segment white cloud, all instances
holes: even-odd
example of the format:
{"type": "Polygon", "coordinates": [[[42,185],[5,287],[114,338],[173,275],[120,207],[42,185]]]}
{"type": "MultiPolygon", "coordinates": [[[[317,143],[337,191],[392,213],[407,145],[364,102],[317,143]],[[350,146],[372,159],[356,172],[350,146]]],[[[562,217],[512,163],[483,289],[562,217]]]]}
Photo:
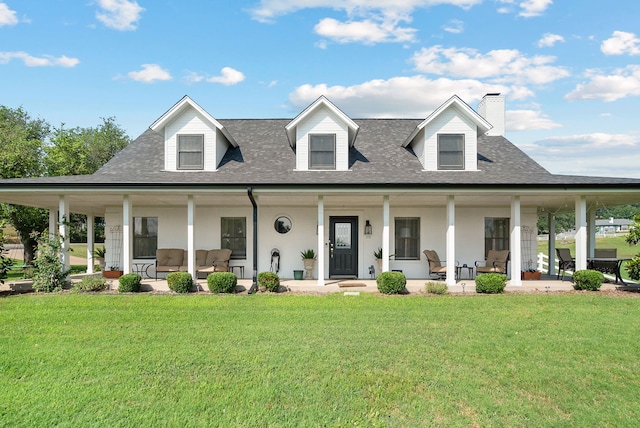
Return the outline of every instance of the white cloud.
{"type": "Polygon", "coordinates": [[[455,93],[468,103],[478,102],[486,93],[497,92],[508,94],[514,93],[515,89],[506,85],[489,84],[470,79],[455,80],[447,78],[429,79],[423,76],[418,75],[409,77],[396,77],[386,80],[373,80],[351,86],[329,86],[325,84],[312,85],[308,84],[300,86],[289,95],[289,100],[296,111],[305,108],[321,95],[327,96],[330,100],[338,105],[351,117],[407,117],[424,118],[455,93]]]}
{"type": "Polygon", "coordinates": [[[586,83],[577,85],[575,89],[563,97],[568,101],[587,100],[593,99],[610,102],[630,96],[640,96],[640,65],[629,65],[627,67],[615,70],[613,74],[606,75],[594,70],[587,70],[586,77],[590,80],[586,83]]]}
{"type": "Polygon", "coordinates": [[[375,22],[374,19],[368,19],[361,21],[340,22],[332,18],[324,18],[314,27],[314,31],[319,35],[336,41],[340,43],[361,42],[365,44],[373,44],[383,42],[411,42],[415,40],[415,33],[417,30],[406,27],[399,27],[397,22],[375,22]]]}
{"type": "Polygon", "coordinates": [[[625,54],[632,55],[640,55],[640,39],[633,33],[618,31],[613,31],[612,37],[602,42],[601,47],[601,51],[606,55],[621,55],[625,54]]]}
{"type": "Polygon", "coordinates": [[[142,64],[142,70],[138,71],[132,71],[128,73],[126,78],[136,81],[147,83],[151,83],[155,81],[167,81],[173,79],[169,72],[163,69],[157,64],[142,64]]]}
{"type": "Polygon", "coordinates": [[[519,4],[522,9],[519,15],[526,18],[530,17],[534,17],[542,15],[546,10],[553,2],[553,0],[524,0],[519,4]]]}
{"type": "Polygon", "coordinates": [[[107,27],[122,31],[135,30],[137,23],[140,19],[141,14],[145,9],[140,6],[136,1],[130,0],[97,0],[98,5],[103,12],[96,12],[96,18],[103,23],[107,27]]]}
{"type": "Polygon", "coordinates": [[[448,32],[455,34],[459,34],[463,32],[464,30],[464,22],[460,20],[456,19],[453,19],[443,26],[443,29],[448,32]]]}
{"type": "Polygon", "coordinates": [[[555,34],[549,33],[545,33],[542,38],[538,41],[537,46],[541,48],[544,47],[552,47],[558,42],[564,42],[565,40],[563,36],[555,34]]]}
{"type": "Polygon", "coordinates": [[[528,57],[517,50],[509,49],[493,50],[483,54],[474,49],[464,48],[445,48],[438,45],[427,48],[424,48],[414,54],[412,58],[416,70],[427,73],[465,78],[488,78],[497,83],[538,84],[546,84],[570,75],[566,68],[549,65],[557,59],[552,56],[538,56],[528,57]]]}
{"type": "Polygon", "coordinates": [[[16,52],[0,52],[0,64],[5,64],[14,59],[22,60],[25,65],[29,67],[42,67],[46,66],[71,68],[76,66],[80,61],[76,58],[71,58],[66,56],[54,57],[49,55],[45,55],[41,57],[36,57],[21,51],[16,52]]]}
{"type": "Polygon", "coordinates": [[[16,16],[16,12],[10,9],[9,9],[8,5],[3,2],[0,2],[0,27],[7,25],[14,25],[19,22],[16,16]]]}
{"type": "Polygon", "coordinates": [[[521,145],[519,147],[534,157],[546,168],[553,173],[580,175],[630,177],[638,177],[637,159],[640,152],[640,135],[595,133],[552,137],[529,144],[521,145]],[[571,162],[566,161],[571,158],[571,162]]]}
{"type": "MultiPolygon", "coordinates": [[[[274,21],[277,17],[305,9],[318,8],[326,8],[344,12],[348,18],[344,20],[332,18],[325,18],[320,20],[314,29],[320,36],[326,37],[340,43],[359,42],[367,44],[386,42],[415,42],[417,29],[401,25],[412,21],[412,12],[418,8],[426,8],[436,5],[447,4],[467,9],[480,3],[484,0],[370,0],[300,0],[296,1],[276,0],[262,0],[257,7],[250,10],[253,19],[266,23],[274,21]]],[[[456,32],[457,25],[446,27],[456,32]]],[[[319,47],[327,47],[325,43],[319,47]]]]}
{"type": "Polygon", "coordinates": [[[546,130],[561,127],[559,123],[555,122],[542,112],[535,110],[507,110],[505,114],[506,118],[506,122],[505,127],[507,131],[519,131],[542,130],[546,130]]]}
{"type": "Polygon", "coordinates": [[[230,67],[224,67],[221,71],[221,75],[212,77],[206,79],[207,82],[218,83],[228,86],[237,84],[244,81],[245,77],[243,73],[230,67]]]}

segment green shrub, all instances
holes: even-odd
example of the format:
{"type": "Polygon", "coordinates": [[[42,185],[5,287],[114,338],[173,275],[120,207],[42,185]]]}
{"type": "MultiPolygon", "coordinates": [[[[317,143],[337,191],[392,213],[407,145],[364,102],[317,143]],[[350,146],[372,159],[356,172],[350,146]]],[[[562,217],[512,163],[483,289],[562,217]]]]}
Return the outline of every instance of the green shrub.
{"type": "Polygon", "coordinates": [[[73,292],[92,292],[105,290],[107,287],[107,283],[106,279],[101,276],[97,276],[86,276],[82,278],[82,280],[75,284],[72,289],[73,292]]]}
{"type": "Polygon", "coordinates": [[[507,278],[505,275],[496,273],[486,273],[477,276],[475,280],[476,286],[476,292],[479,293],[492,294],[503,293],[506,285],[507,278]]]}
{"type": "Polygon", "coordinates": [[[603,274],[601,272],[593,270],[581,270],[574,272],[573,277],[574,282],[573,287],[575,290],[579,290],[598,291],[605,279],[603,274]]]}
{"type": "Polygon", "coordinates": [[[207,276],[207,283],[210,293],[234,293],[237,283],[237,277],[234,273],[230,272],[213,272],[207,276]]]}
{"type": "Polygon", "coordinates": [[[384,272],[379,274],[376,278],[377,287],[380,292],[384,294],[399,294],[404,292],[406,284],[406,278],[404,274],[400,272],[384,272]]]}
{"type": "Polygon", "coordinates": [[[59,254],[62,249],[62,238],[58,235],[52,238],[47,235],[38,239],[38,248],[37,255],[34,261],[33,282],[33,289],[37,292],[50,292],[59,291],[64,287],[70,285],[67,276],[69,271],[63,271],[63,266],[59,254]]]}
{"type": "Polygon", "coordinates": [[[259,287],[264,288],[268,291],[273,292],[278,292],[280,285],[280,278],[276,273],[268,271],[258,273],[257,279],[259,287]]]}
{"type": "Polygon", "coordinates": [[[427,293],[432,294],[437,294],[441,295],[448,294],[448,288],[446,284],[442,282],[438,282],[430,281],[425,284],[425,289],[427,293]]]}
{"type": "Polygon", "coordinates": [[[123,275],[119,279],[119,283],[118,292],[139,292],[141,284],[142,277],[138,274],[131,273],[123,275]]]}
{"type": "Polygon", "coordinates": [[[187,272],[172,272],[167,274],[166,278],[169,288],[173,291],[177,293],[187,293],[192,290],[193,284],[193,280],[191,274],[187,272]]]}
{"type": "Polygon", "coordinates": [[[626,265],[626,269],[628,273],[630,279],[637,281],[640,280],[640,254],[635,256],[632,260],[628,261],[626,265]]]}

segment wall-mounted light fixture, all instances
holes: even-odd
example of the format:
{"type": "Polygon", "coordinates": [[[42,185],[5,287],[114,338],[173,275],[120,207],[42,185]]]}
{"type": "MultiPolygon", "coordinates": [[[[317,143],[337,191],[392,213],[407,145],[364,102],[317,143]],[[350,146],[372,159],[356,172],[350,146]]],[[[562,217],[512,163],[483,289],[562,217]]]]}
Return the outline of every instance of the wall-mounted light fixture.
{"type": "Polygon", "coordinates": [[[364,234],[367,235],[372,235],[372,225],[371,225],[369,220],[366,220],[364,231],[364,234]]]}

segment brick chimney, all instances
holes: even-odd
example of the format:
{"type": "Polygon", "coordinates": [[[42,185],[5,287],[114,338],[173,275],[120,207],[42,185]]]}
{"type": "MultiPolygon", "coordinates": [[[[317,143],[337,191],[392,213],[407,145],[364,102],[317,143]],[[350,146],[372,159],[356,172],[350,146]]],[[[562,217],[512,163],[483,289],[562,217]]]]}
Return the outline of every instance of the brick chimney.
{"type": "Polygon", "coordinates": [[[505,97],[499,93],[488,93],[483,98],[478,105],[478,113],[493,126],[490,130],[486,132],[486,135],[493,136],[505,136],[505,97]]]}

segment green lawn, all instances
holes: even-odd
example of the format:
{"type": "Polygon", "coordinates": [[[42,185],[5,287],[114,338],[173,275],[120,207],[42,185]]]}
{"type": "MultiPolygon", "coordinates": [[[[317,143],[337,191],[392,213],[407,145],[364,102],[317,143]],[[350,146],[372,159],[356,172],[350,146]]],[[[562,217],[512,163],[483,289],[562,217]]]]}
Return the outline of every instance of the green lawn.
{"type": "Polygon", "coordinates": [[[402,427],[433,426],[636,426],[640,421],[640,406],[636,405],[640,383],[640,345],[634,327],[640,324],[640,299],[607,297],[601,293],[438,297],[408,296],[384,297],[366,294],[359,296],[246,295],[230,296],[198,295],[181,296],[144,294],[138,295],[25,295],[0,298],[0,426],[118,427],[141,426],[207,427],[212,426],[379,426],[402,427]]]}

